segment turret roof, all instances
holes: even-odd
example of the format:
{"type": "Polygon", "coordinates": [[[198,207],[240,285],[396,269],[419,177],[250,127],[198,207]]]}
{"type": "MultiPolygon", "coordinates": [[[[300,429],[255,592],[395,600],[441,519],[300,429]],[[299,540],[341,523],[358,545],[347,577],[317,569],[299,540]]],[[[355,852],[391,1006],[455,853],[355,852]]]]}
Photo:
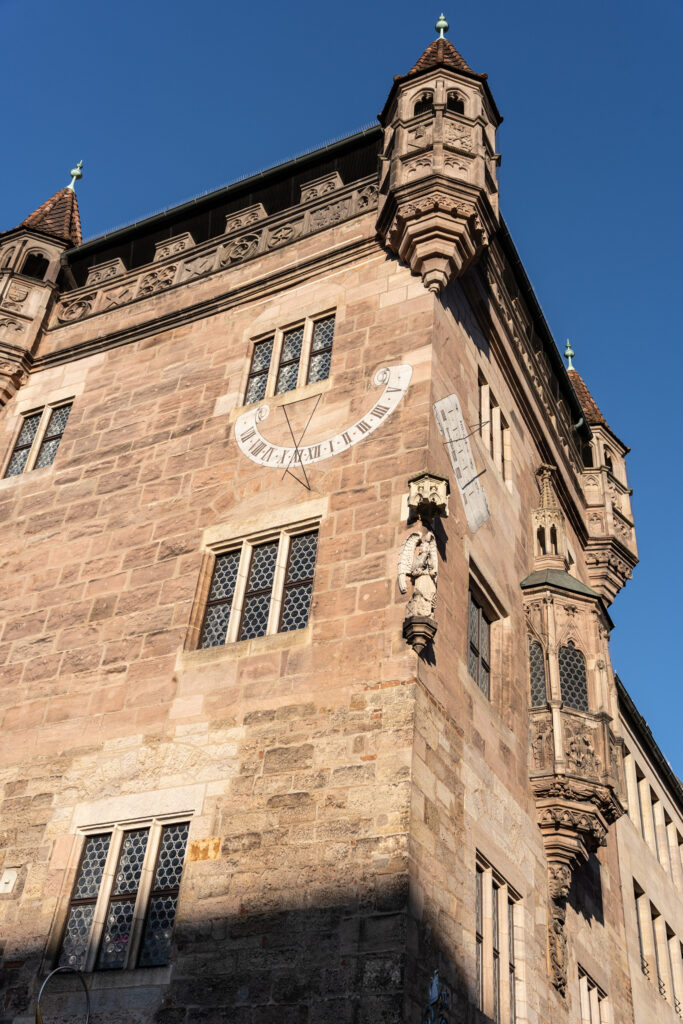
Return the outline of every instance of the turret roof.
{"type": "Polygon", "coordinates": [[[29,228],[55,237],[67,242],[72,246],[79,246],[82,240],[80,218],[75,190],[68,186],[61,189],[39,207],[24,220],[20,226],[29,228]]]}
{"type": "Polygon", "coordinates": [[[480,78],[484,78],[488,76],[475,73],[448,39],[442,37],[435,40],[429,45],[415,64],[408,73],[410,75],[422,72],[436,66],[446,66],[458,71],[465,72],[480,78]]]}
{"type": "Polygon", "coordinates": [[[567,372],[583,410],[587,422],[591,425],[601,425],[609,428],[607,423],[597,404],[580,374],[572,367],[567,372]]]}

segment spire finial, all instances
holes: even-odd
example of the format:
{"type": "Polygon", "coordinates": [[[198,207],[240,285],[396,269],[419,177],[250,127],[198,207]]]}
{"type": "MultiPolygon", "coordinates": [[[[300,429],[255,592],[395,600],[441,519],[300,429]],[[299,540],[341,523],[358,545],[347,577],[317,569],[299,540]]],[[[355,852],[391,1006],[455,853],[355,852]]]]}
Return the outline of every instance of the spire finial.
{"type": "Polygon", "coordinates": [[[73,191],[75,190],[75,185],[76,181],[82,178],[83,174],[82,170],[83,164],[82,160],[77,163],[76,168],[72,168],[70,172],[71,176],[71,181],[67,187],[68,188],[73,191]]]}
{"type": "Polygon", "coordinates": [[[435,28],[438,33],[439,31],[439,38],[444,38],[444,33],[448,31],[449,25],[447,21],[442,11],[436,23],[435,28]]]}
{"type": "Polygon", "coordinates": [[[571,346],[569,339],[567,339],[566,346],[564,354],[568,360],[568,364],[567,369],[572,371],[574,368],[572,362],[572,358],[574,357],[575,353],[571,346]]]}

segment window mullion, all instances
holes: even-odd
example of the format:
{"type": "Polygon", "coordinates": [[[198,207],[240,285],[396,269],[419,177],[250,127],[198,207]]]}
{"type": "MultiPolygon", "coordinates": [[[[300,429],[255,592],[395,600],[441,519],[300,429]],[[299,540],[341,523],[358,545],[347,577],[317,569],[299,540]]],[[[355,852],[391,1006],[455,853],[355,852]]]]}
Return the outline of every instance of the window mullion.
{"type": "Polygon", "coordinates": [[[508,884],[502,883],[495,894],[498,899],[498,919],[499,935],[498,940],[499,960],[500,1018],[501,1024],[511,1024],[510,1017],[510,980],[509,976],[510,960],[510,948],[508,908],[508,884]]]}
{"type": "Polygon", "coordinates": [[[134,967],[137,963],[147,909],[151,892],[161,839],[162,827],[157,821],[150,826],[146,850],[138,888],[131,929],[131,937],[126,956],[125,968],[134,967]]]}
{"type": "Polygon", "coordinates": [[[266,635],[277,633],[279,626],[289,554],[289,550],[291,543],[291,537],[284,532],[280,538],[272,586],[270,607],[266,635]]]}
{"type": "Polygon", "coordinates": [[[301,387],[307,383],[310,357],[313,336],[314,324],[312,318],[307,318],[304,324],[304,328],[298,374],[297,387],[301,387]]]}
{"type": "Polygon", "coordinates": [[[84,967],[84,971],[89,972],[94,970],[103,932],[105,926],[109,902],[114,883],[116,870],[123,840],[123,830],[116,826],[112,831],[111,841],[103,873],[95,908],[89,945],[84,967]]]}
{"type": "Polygon", "coordinates": [[[253,547],[249,542],[245,541],[242,546],[237,578],[228,628],[226,635],[226,643],[231,643],[237,641],[243,610],[245,593],[247,585],[252,551],[253,547]]]}
{"type": "Polygon", "coordinates": [[[483,948],[483,1012],[492,1018],[494,1003],[493,978],[493,884],[491,868],[484,868],[482,875],[482,926],[483,948]]]}
{"type": "Polygon", "coordinates": [[[272,350],[270,366],[268,374],[265,396],[272,397],[275,393],[277,379],[284,336],[284,332],[277,328],[274,333],[273,350],[272,350]]]}
{"type": "Polygon", "coordinates": [[[28,472],[33,469],[42,445],[52,411],[51,407],[46,405],[42,412],[41,419],[32,444],[23,472],[28,472]]]}

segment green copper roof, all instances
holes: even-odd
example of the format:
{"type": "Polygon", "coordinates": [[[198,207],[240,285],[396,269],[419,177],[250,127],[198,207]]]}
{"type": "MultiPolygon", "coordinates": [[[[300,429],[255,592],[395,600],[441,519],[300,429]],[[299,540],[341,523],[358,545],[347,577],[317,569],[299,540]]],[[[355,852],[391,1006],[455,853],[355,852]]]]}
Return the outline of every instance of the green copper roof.
{"type": "Polygon", "coordinates": [[[544,584],[554,586],[560,589],[593,597],[601,598],[597,592],[563,570],[551,569],[544,569],[533,572],[522,581],[520,586],[525,589],[544,584]]]}

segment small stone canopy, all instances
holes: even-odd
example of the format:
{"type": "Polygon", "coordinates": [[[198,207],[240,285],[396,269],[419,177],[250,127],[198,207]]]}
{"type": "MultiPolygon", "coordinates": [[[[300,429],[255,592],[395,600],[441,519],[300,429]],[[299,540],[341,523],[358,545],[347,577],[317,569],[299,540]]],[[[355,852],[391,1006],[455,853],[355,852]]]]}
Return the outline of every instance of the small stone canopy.
{"type": "Polygon", "coordinates": [[[80,245],[82,241],[81,226],[77,197],[74,190],[68,187],[64,187],[47,200],[25,219],[19,226],[31,229],[67,242],[71,248],[80,245]]]}

